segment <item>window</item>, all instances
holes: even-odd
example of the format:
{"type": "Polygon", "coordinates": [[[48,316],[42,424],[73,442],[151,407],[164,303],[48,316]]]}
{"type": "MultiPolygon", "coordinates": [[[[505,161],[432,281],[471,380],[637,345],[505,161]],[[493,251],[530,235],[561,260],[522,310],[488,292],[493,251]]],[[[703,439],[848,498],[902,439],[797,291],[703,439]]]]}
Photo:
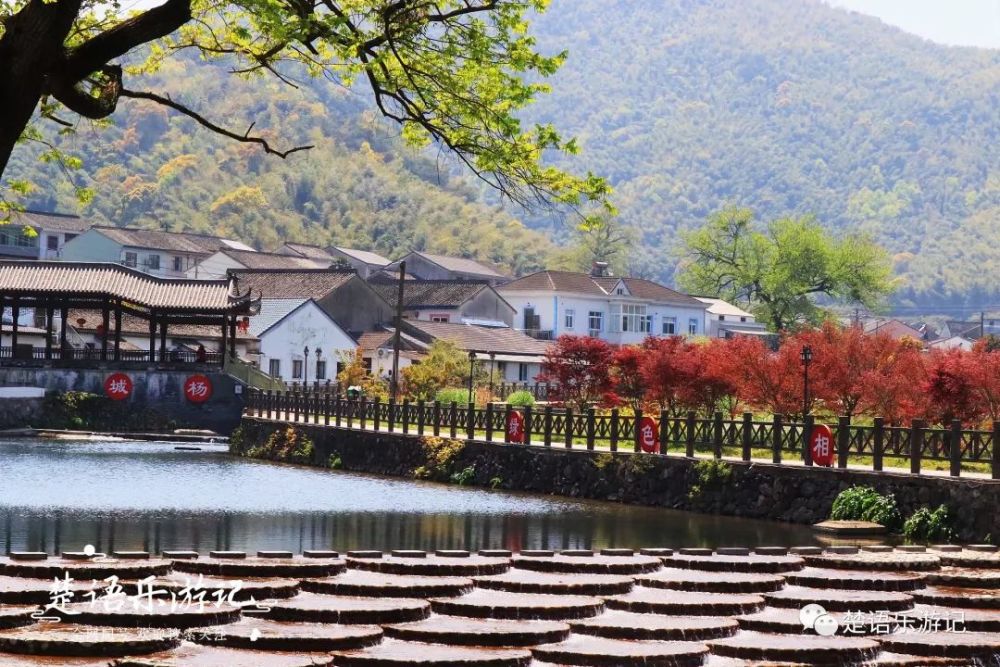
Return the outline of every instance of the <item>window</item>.
{"type": "Polygon", "coordinates": [[[302,379],[303,373],[303,360],[295,359],[292,363],[292,379],[302,379]]]}
{"type": "Polygon", "coordinates": [[[78,234],[70,233],[66,233],[64,236],[65,243],[70,241],[78,236],[78,234]]]}
{"type": "Polygon", "coordinates": [[[746,322],[747,320],[748,319],[744,316],[740,317],[740,319],[741,322],[746,322]]]}
{"type": "Polygon", "coordinates": [[[53,251],[57,251],[59,248],[59,240],[58,236],[53,235],[49,234],[46,239],[46,246],[48,250],[53,251]]]}
{"type": "Polygon", "coordinates": [[[640,332],[650,334],[652,330],[653,315],[647,314],[640,322],[640,332]]]}
{"type": "Polygon", "coordinates": [[[518,381],[523,382],[527,382],[528,378],[528,363],[519,363],[518,374],[518,381]]]}
{"type": "Polygon", "coordinates": [[[690,318],[688,326],[688,334],[693,335],[698,333],[698,320],[695,318],[690,318]]]}
{"type": "Polygon", "coordinates": [[[157,254],[150,254],[147,259],[147,267],[152,270],[160,270],[160,256],[157,254]]]}
{"type": "Polygon", "coordinates": [[[621,287],[620,287],[616,289],[616,294],[619,295],[624,295],[625,293],[623,288],[621,287]]]}
{"type": "Polygon", "coordinates": [[[326,360],[317,360],[316,365],[316,380],[326,380],[326,374],[327,364],[326,360]]]}
{"type": "Polygon", "coordinates": [[[126,252],[124,262],[125,266],[135,268],[137,265],[137,253],[133,252],[126,252]]]}
{"type": "Polygon", "coordinates": [[[496,368],[498,373],[501,378],[506,378],[506,362],[502,361],[497,362],[496,368]]]}
{"type": "Polygon", "coordinates": [[[276,378],[281,378],[281,370],[280,368],[281,364],[279,359],[269,359],[269,375],[276,378]]]}
{"type": "Polygon", "coordinates": [[[720,314],[718,317],[719,321],[723,321],[725,320],[725,316],[720,314]]]}
{"type": "Polygon", "coordinates": [[[540,329],[540,316],[535,313],[534,307],[530,306],[525,306],[523,313],[523,329],[528,330],[536,330],[540,329]]]}
{"type": "Polygon", "coordinates": [[[672,317],[664,317],[662,323],[662,335],[676,335],[676,318],[672,317]]]}
{"type": "Polygon", "coordinates": [[[621,308],[621,332],[638,332],[642,330],[642,326],[646,319],[646,309],[645,305],[633,304],[623,304],[621,308]]]}
{"type": "Polygon", "coordinates": [[[447,314],[433,314],[429,317],[431,322],[442,323],[448,323],[450,320],[450,316],[447,314]]]}
{"type": "Polygon", "coordinates": [[[178,272],[183,270],[183,258],[179,256],[175,256],[173,259],[173,271],[178,272]]]}
{"type": "Polygon", "coordinates": [[[603,317],[604,313],[600,311],[590,311],[588,314],[588,323],[589,335],[593,336],[597,336],[603,331],[603,317]]]}
{"type": "Polygon", "coordinates": [[[571,330],[574,328],[575,311],[572,309],[566,309],[564,317],[564,328],[571,330]]]}
{"type": "MultiPolygon", "coordinates": [[[[364,370],[367,374],[371,374],[372,370],[372,366],[373,360],[371,357],[364,357],[362,361],[364,370]]],[[[341,364],[338,361],[338,370],[341,364]]],[[[339,376],[339,369],[338,374],[339,376]]]]}
{"type": "Polygon", "coordinates": [[[10,240],[9,234],[5,232],[0,232],[0,245],[11,245],[10,240]]]}

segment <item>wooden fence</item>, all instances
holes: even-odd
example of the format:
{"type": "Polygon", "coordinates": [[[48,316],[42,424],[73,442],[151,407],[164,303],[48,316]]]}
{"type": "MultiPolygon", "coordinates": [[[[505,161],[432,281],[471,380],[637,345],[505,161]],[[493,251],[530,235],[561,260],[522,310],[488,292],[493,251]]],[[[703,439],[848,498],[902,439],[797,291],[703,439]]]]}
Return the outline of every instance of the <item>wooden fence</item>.
{"type": "MultiPolygon", "coordinates": [[[[592,408],[580,413],[550,406],[538,409],[488,405],[481,409],[469,404],[410,401],[383,403],[361,399],[349,399],[334,392],[250,391],[247,396],[246,415],[288,422],[319,424],[510,443],[508,428],[512,412],[518,411],[523,419],[523,445],[617,451],[640,451],[642,413],[624,415],[615,409],[600,415],[592,408]]],[[[994,422],[992,430],[965,430],[957,420],[947,428],[930,427],[918,419],[907,427],[888,425],[879,417],[870,425],[854,425],[848,417],[840,417],[831,427],[835,443],[837,467],[845,468],[850,464],[861,464],[875,471],[896,467],[920,475],[924,461],[947,461],[949,475],[959,477],[966,465],[1000,480],[1000,422],[994,422]]],[[[812,465],[808,434],[812,434],[814,419],[808,416],[804,423],[787,422],[781,414],[762,422],[747,412],[739,419],[727,419],[720,412],[707,419],[692,412],[677,417],[664,412],[651,416],[658,419],[658,446],[653,454],[693,456],[707,452],[716,458],[731,458],[745,461],[764,460],[777,464],[790,461],[812,465]]]]}

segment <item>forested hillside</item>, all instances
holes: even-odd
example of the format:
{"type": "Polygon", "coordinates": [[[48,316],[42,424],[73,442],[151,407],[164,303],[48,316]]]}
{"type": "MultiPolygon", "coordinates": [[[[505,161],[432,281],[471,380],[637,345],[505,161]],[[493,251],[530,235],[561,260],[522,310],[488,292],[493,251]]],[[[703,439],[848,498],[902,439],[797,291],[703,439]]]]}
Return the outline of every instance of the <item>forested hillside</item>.
{"type": "Polygon", "coordinates": [[[581,166],[610,178],[624,219],[643,230],[645,244],[635,263],[649,273],[669,275],[673,263],[664,259],[677,242],[677,232],[700,224],[726,203],[751,207],[762,217],[812,213],[829,228],[865,230],[894,254],[905,281],[898,297],[931,304],[949,299],[973,301],[1000,293],[1000,150],[1000,51],[941,47],[885,25],[876,19],[835,9],[814,0],[556,0],[535,26],[544,47],[570,49],[569,60],[551,82],[555,93],[539,101],[533,112],[581,138],[581,166]]]}
{"type": "Polygon", "coordinates": [[[414,248],[447,254],[478,256],[519,273],[540,267],[553,246],[544,234],[526,229],[511,213],[483,202],[482,192],[468,179],[454,176],[454,168],[430,155],[417,155],[401,146],[397,127],[379,121],[365,105],[368,98],[327,82],[301,81],[298,90],[271,79],[244,81],[226,73],[225,64],[208,64],[182,58],[171,60],[159,74],[142,82],[150,90],[166,92],[220,124],[241,133],[254,121],[253,134],[265,136],[279,150],[313,143],[316,147],[281,158],[265,154],[258,146],[223,138],[158,105],[131,100],[123,102],[110,127],[95,128],[84,121],[75,135],[55,139],[63,149],[82,158],[83,168],[66,174],[34,157],[43,147],[26,145],[16,153],[8,176],[28,179],[41,186],[26,203],[45,210],[77,210],[73,184],[92,187],[95,199],[80,212],[102,223],[215,233],[241,239],[263,250],[273,249],[285,240],[369,248],[395,258],[414,248]]]}
{"type": "MultiPolygon", "coordinates": [[[[691,229],[728,203],[749,206],[762,218],[812,213],[830,229],[865,230],[893,253],[903,284],[898,300],[932,306],[955,299],[973,306],[1000,300],[1000,153],[1000,51],[940,47],[865,17],[808,0],[556,0],[532,28],[545,52],[569,50],[568,60],[530,114],[579,137],[582,151],[571,166],[576,173],[590,169],[612,180],[623,219],[643,232],[631,264],[640,273],[671,280],[680,230],[691,229]]],[[[223,66],[177,60],[145,87],[166,92],[240,131],[251,120],[281,147],[316,142],[317,148],[282,159],[264,156],[256,147],[232,143],[152,105],[131,103],[115,116],[113,128],[79,130],[101,134],[101,142],[79,143],[85,168],[74,177],[98,191],[86,213],[98,220],[233,234],[266,249],[285,239],[364,246],[394,256],[411,247],[476,255],[524,272],[544,262],[553,246],[540,234],[523,229],[517,219],[563,240],[566,226],[550,215],[497,209],[473,182],[439,166],[437,153],[416,156],[400,148],[392,127],[378,121],[363,91],[354,94],[324,81],[294,90],[275,81],[244,82],[225,75],[223,66]]],[[[47,183],[31,205],[72,208],[72,187],[50,166],[39,166],[23,148],[9,174],[47,183]]]]}

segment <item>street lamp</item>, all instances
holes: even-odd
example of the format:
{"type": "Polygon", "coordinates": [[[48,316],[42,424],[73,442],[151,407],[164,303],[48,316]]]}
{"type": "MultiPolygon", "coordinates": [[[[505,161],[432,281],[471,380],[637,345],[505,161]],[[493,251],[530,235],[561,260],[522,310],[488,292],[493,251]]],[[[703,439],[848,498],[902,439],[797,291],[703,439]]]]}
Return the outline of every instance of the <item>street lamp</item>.
{"type": "Polygon", "coordinates": [[[308,360],[310,351],[308,346],[305,346],[303,350],[304,360],[304,364],[302,376],[303,386],[306,387],[308,386],[308,360]]]}
{"type": "Polygon", "coordinates": [[[803,391],[803,417],[808,416],[810,412],[809,391],[809,374],[808,376],[809,367],[812,361],[812,350],[810,346],[803,346],[800,356],[803,367],[803,376],[804,380],[803,391]]]}
{"type": "Polygon", "coordinates": [[[319,363],[321,359],[322,350],[318,345],[315,350],[316,368],[316,379],[318,387],[318,382],[321,378],[319,376],[319,363]]]}
{"type": "Polygon", "coordinates": [[[473,382],[474,366],[477,355],[473,350],[468,353],[469,359],[469,370],[468,393],[468,403],[473,403],[473,382]]]}
{"type": "Polygon", "coordinates": [[[489,354],[490,362],[490,379],[489,383],[490,389],[490,395],[489,400],[493,401],[494,381],[495,359],[496,353],[491,351],[489,354]]]}

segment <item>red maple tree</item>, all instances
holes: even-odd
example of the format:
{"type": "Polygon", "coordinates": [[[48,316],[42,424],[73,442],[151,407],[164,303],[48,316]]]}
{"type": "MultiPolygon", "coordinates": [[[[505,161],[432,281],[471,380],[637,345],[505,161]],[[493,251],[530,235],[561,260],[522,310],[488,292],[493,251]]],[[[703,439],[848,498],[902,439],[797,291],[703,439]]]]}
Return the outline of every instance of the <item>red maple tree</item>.
{"type": "Polygon", "coordinates": [[[550,346],[544,359],[538,381],[550,383],[553,398],[581,410],[600,401],[615,402],[611,371],[614,349],[609,343],[597,337],[562,335],[550,346]]]}

